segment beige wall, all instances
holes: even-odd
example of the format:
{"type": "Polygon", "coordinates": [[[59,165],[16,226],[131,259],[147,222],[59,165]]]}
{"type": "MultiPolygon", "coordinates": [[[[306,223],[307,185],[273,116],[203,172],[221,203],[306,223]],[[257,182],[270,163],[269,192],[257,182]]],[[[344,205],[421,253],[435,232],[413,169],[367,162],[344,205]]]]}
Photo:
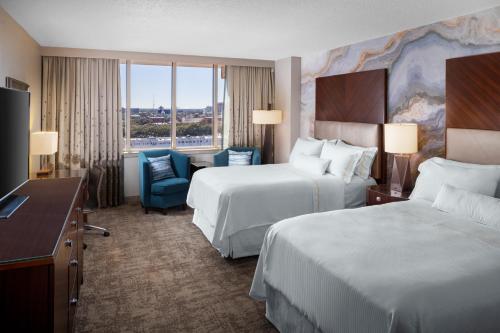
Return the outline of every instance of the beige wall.
{"type": "Polygon", "coordinates": [[[291,58],[280,59],[275,62],[275,108],[283,111],[283,123],[275,126],[275,163],[284,163],[288,161],[289,154],[295,142],[299,135],[300,127],[300,89],[301,59],[298,57],[289,57],[291,58]]]}
{"type": "MultiPolygon", "coordinates": [[[[32,132],[40,129],[41,117],[41,59],[40,46],[13,19],[0,7],[0,86],[5,87],[5,77],[9,76],[24,82],[30,85],[31,98],[30,111],[30,127],[32,132]]],[[[39,162],[38,158],[32,158],[30,165],[31,170],[35,170],[39,167],[39,162]]]]}

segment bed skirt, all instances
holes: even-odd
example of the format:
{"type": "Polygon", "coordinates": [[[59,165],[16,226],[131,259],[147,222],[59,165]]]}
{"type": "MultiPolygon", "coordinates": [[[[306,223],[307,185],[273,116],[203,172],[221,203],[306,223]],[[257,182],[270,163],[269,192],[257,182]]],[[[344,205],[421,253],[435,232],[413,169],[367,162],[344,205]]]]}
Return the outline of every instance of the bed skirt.
{"type": "Polygon", "coordinates": [[[282,293],[275,289],[266,285],[266,317],[280,332],[295,333],[301,332],[302,333],[322,333],[321,329],[312,323],[301,311],[291,304],[287,298],[282,293]]]}
{"type": "Polygon", "coordinates": [[[248,229],[239,231],[223,241],[221,246],[216,246],[213,241],[215,229],[215,223],[210,221],[199,209],[195,209],[193,217],[193,223],[198,227],[213,246],[225,257],[230,257],[234,259],[244,257],[259,255],[265,234],[270,225],[253,227],[248,229]]]}

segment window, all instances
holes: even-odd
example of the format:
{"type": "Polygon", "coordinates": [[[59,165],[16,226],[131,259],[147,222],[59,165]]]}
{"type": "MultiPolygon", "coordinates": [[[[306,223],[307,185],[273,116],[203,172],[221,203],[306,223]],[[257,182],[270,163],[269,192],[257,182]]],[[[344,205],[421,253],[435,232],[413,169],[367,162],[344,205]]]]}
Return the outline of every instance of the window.
{"type": "Polygon", "coordinates": [[[222,143],[224,80],[221,79],[221,66],[215,65],[179,65],[175,64],[159,65],[132,64],[128,62],[120,67],[121,81],[122,111],[125,117],[126,149],[136,150],[152,148],[196,148],[221,147],[222,143]],[[127,79],[130,84],[130,97],[128,106],[126,97],[127,79]],[[127,66],[129,66],[129,77],[127,77],[127,66]]]}
{"type": "Polygon", "coordinates": [[[130,140],[129,144],[130,148],[171,147],[171,86],[172,66],[167,66],[131,64],[130,77],[131,90],[129,124],[130,128],[130,140]]]}
{"type": "Polygon", "coordinates": [[[213,119],[213,67],[177,66],[176,79],[176,89],[177,121],[176,125],[177,147],[181,148],[186,147],[202,147],[213,146],[212,141],[213,119]]]}

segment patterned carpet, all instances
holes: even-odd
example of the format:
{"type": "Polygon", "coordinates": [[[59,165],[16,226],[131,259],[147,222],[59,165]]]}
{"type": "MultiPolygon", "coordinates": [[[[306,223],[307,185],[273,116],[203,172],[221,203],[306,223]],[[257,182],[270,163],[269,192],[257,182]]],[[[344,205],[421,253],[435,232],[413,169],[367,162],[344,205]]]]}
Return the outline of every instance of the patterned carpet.
{"type": "Polygon", "coordinates": [[[89,218],[89,223],[109,227],[112,236],[106,238],[96,235],[86,235],[86,241],[84,281],[76,318],[76,332],[277,332],[265,318],[265,307],[263,303],[252,300],[248,295],[256,263],[256,258],[229,260],[220,257],[196,227],[191,223],[192,211],[169,210],[167,217],[155,211],[146,216],[138,205],[128,205],[102,210],[89,218]]]}

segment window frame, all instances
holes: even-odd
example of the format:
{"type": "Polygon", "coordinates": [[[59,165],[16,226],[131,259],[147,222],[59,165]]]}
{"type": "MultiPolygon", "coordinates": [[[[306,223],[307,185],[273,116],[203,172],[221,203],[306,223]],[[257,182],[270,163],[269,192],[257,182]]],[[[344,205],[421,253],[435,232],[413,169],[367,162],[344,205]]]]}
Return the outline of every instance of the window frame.
{"type": "MultiPolygon", "coordinates": [[[[200,63],[170,62],[138,62],[128,59],[120,61],[120,64],[125,64],[126,68],[125,72],[126,74],[125,110],[126,114],[124,123],[126,136],[124,142],[124,153],[136,153],[144,150],[169,149],[184,151],[198,151],[221,150],[223,147],[223,134],[220,144],[218,138],[219,125],[218,122],[218,96],[218,88],[219,80],[223,79],[218,77],[218,69],[224,70],[225,64],[204,64],[200,63]],[[171,66],[171,145],[169,148],[165,147],[149,147],[133,148],[130,144],[131,140],[130,136],[131,84],[131,67],[135,64],[139,65],[164,66],[171,66]],[[177,138],[176,134],[177,120],[177,66],[212,68],[212,146],[199,146],[177,147],[177,138]]],[[[223,125],[224,115],[222,115],[222,123],[223,125]]]]}

